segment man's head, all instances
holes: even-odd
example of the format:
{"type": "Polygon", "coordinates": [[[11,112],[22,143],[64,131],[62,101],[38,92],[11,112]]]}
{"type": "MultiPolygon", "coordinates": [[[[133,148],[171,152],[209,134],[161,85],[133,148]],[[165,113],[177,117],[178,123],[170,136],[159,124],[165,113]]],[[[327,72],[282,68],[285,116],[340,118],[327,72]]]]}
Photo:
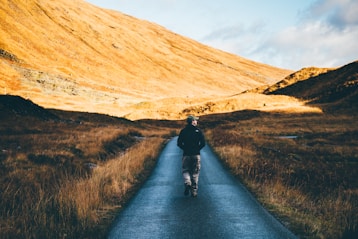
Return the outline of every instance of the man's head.
{"type": "Polygon", "coordinates": [[[197,121],[199,118],[192,115],[191,115],[187,117],[187,123],[195,126],[197,125],[197,121]]]}

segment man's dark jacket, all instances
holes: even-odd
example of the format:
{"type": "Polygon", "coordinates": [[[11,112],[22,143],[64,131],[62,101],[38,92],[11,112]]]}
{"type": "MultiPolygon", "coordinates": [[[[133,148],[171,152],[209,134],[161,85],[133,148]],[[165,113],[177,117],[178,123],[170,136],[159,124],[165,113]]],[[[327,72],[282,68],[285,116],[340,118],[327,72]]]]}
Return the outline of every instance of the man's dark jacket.
{"type": "Polygon", "coordinates": [[[199,129],[195,126],[188,124],[186,127],[181,130],[177,141],[177,145],[183,150],[183,155],[185,156],[198,155],[200,154],[200,150],[205,146],[205,141],[204,136],[200,129],[199,129]]]}

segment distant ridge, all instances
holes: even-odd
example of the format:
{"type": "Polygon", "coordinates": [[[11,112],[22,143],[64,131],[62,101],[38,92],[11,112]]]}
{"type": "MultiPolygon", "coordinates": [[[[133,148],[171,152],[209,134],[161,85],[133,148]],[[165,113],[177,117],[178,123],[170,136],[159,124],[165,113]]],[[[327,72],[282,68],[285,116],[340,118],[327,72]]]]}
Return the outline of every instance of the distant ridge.
{"type": "Polygon", "coordinates": [[[271,94],[282,94],[296,97],[310,102],[311,103],[335,103],[337,107],[348,107],[357,108],[358,102],[358,61],[356,61],[334,70],[328,71],[327,73],[321,74],[303,81],[298,82],[294,84],[278,90],[271,92],[271,94]]]}
{"type": "Polygon", "coordinates": [[[293,73],[287,76],[282,80],[270,86],[263,86],[253,89],[247,91],[245,92],[255,93],[259,93],[268,94],[270,93],[294,84],[298,82],[299,81],[303,81],[316,76],[327,72],[331,70],[333,70],[333,68],[323,68],[311,67],[307,67],[293,73]]]}

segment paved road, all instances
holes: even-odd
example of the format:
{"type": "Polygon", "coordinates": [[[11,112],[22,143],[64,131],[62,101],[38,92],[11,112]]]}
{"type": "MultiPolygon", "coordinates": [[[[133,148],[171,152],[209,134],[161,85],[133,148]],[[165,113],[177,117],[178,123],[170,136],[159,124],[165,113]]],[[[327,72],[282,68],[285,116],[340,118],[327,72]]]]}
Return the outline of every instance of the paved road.
{"type": "Polygon", "coordinates": [[[205,147],[201,152],[202,162],[198,194],[197,198],[185,197],[183,193],[184,188],[181,176],[181,151],[176,145],[176,137],[168,143],[163,151],[151,176],[124,210],[119,215],[110,233],[109,238],[125,239],[130,238],[198,238],[241,238],[245,239],[276,238],[297,238],[263,209],[241,184],[224,169],[209,147],[205,147]]]}

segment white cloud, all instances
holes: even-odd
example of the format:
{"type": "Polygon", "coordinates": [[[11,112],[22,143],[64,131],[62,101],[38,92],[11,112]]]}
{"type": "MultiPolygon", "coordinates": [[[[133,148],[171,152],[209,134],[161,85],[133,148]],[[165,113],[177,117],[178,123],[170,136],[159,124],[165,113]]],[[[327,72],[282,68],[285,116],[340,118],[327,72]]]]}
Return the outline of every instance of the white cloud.
{"type": "Polygon", "coordinates": [[[313,19],[321,18],[329,24],[338,28],[344,28],[350,26],[356,26],[358,23],[358,2],[355,0],[320,0],[313,4],[312,6],[308,11],[308,16],[313,19]]]}
{"type": "Polygon", "coordinates": [[[312,65],[320,67],[337,67],[358,59],[358,50],[356,42],[358,38],[358,28],[348,28],[338,31],[331,26],[321,22],[314,22],[300,26],[288,28],[272,38],[261,47],[257,53],[264,61],[273,61],[273,65],[278,65],[284,67],[293,67],[296,69],[312,65]],[[267,47],[269,51],[265,50],[267,47]]]}
{"type": "Polygon", "coordinates": [[[259,47],[257,49],[250,58],[258,60],[273,65],[297,70],[303,67],[311,66],[324,67],[336,67],[344,65],[353,61],[358,60],[358,45],[357,41],[358,37],[358,2],[351,0],[322,0],[311,6],[305,14],[306,18],[301,19],[298,25],[289,27],[272,36],[259,47]]]}

